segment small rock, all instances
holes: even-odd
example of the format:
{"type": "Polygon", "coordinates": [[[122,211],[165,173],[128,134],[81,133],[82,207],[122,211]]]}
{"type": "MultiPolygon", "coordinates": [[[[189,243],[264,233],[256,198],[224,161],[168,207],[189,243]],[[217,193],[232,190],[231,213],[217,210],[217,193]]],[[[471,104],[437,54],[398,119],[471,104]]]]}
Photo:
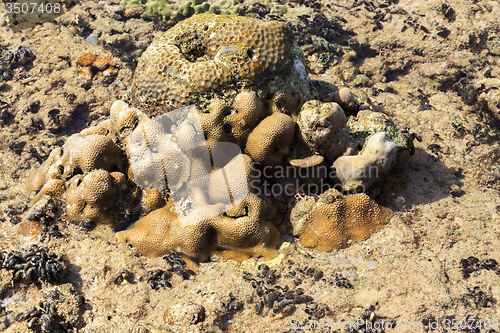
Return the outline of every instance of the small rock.
{"type": "Polygon", "coordinates": [[[86,38],[86,42],[90,43],[90,44],[94,45],[94,46],[99,44],[99,41],[97,37],[93,35],[90,36],[86,38]]]}
{"type": "Polygon", "coordinates": [[[124,16],[128,18],[136,17],[140,17],[144,12],[144,7],[140,6],[136,6],[138,7],[127,8],[125,11],[124,16]]]}
{"type": "Polygon", "coordinates": [[[165,313],[163,317],[165,322],[172,325],[189,325],[196,324],[205,320],[205,308],[201,305],[190,303],[183,303],[170,307],[165,313]]]}
{"type": "Polygon", "coordinates": [[[465,192],[461,189],[459,185],[455,184],[453,184],[450,188],[450,193],[453,198],[461,197],[461,196],[465,194],[465,192]]]}

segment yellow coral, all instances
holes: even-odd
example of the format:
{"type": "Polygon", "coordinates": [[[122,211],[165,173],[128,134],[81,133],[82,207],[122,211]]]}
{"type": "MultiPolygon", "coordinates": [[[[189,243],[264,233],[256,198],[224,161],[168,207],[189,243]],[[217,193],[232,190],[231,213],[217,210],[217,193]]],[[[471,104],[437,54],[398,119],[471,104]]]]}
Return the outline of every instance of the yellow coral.
{"type": "Polygon", "coordinates": [[[216,98],[212,99],[210,104],[206,112],[199,112],[198,116],[203,130],[206,136],[208,143],[223,141],[236,143],[243,148],[250,133],[261,119],[264,117],[264,106],[262,102],[254,91],[242,90],[237,94],[232,104],[222,99],[216,98]]]}

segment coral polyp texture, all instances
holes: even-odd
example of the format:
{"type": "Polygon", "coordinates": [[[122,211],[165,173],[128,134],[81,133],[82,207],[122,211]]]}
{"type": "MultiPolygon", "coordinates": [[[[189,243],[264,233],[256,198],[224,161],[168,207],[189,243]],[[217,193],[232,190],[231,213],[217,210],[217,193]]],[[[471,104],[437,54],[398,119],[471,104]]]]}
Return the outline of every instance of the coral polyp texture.
{"type": "Polygon", "coordinates": [[[204,14],[192,17],[179,23],[150,45],[139,61],[134,77],[131,97],[136,102],[143,102],[173,108],[195,102],[199,99],[199,94],[219,92],[230,84],[242,86],[246,84],[254,84],[261,80],[282,75],[289,75],[301,50],[293,43],[293,34],[285,23],[275,21],[263,22],[249,17],[204,14]]]}
{"type": "Polygon", "coordinates": [[[140,190],[126,177],[127,167],[125,156],[110,136],[106,135],[110,133],[110,121],[105,121],[94,127],[89,128],[71,136],[62,147],[54,149],[41,167],[30,175],[28,184],[29,190],[39,190],[34,200],[38,201],[43,195],[66,199],[66,211],[68,219],[79,221],[91,219],[97,222],[116,223],[132,213],[139,202],[140,190]]]}
{"type": "Polygon", "coordinates": [[[305,246],[327,251],[344,248],[347,246],[349,240],[358,241],[362,241],[366,239],[373,233],[377,231],[389,222],[394,213],[390,209],[380,206],[363,193],[345,196],[333,188],[324,192],[319,198],[317,202],[313,200],[305,200],[298,203],[293,210],[291,214],[291,220],[294,234],[299,235],[301,243],[305,246]]]}
{"type": "Polygon", "coordinates": [[[240,258],[253,255],[263,255],[269,258],[277,253],[276,246],[279,240],[279,232],[275,225],[280,222],[280,214],[277,206],[263,200],[253,194],[249,194],[244,201],[224,213],[211,218],[202,219],[198,221],[180,220],[172,201],[162,208],[152,212],[133,224],[128,230],[117,232],[117,239],[121,242],[128,242],[133,245],[144,255],[151,257],[161,256],[180,249],[182,253],[192,258],[206,260],[215,246],[235,252],[236,253],[227,252],[234,258],[240,258]]]}
{"type": "Polygon", "coordinates": [[[110,111],[110,119],[70,137],[62,148],[56,148],[42,166],[29,177],[29,189],[36,191],[35,202],[45,195],[66,200],[66,212],[69,219],[111,223],[137,218],[128,229],[117,232],[118,242],[131,244],[145,256],[154,257],[176,252],[198,260],[205,260],[215,251],[239,260],[252,256],[276,256],[281,232],[292,229],[304,245],[329,250],[345,247],[349,240],[361,241],[387,224],[393,212],[379,206],[365,194],[346,195],[361,189],[367,191],[383,181],[394,169],[403,170],[414,151],[413,140],[417,136],[397,126],[383,113],[358,109],[363,104],[347,87],[329,92],[335,101],[323,102],[310,80],[302,51],[294,42],[291,30],[283,22],[264,22],[248,17],[202,14],[182,21],[152,43],[140,58],[131,87],[123,101],[114,101],[110,111]],[[290,211],[299,197],[308,199],[299,200],[288,219],[283,219],[285,209],[290,211]]]}

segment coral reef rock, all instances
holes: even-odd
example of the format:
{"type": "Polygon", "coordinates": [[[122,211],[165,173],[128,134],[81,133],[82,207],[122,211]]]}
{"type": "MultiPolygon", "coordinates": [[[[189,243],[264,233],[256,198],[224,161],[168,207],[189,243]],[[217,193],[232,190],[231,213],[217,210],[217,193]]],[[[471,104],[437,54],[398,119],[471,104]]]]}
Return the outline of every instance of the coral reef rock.
{"type": "MultiPolygon", "coordinates": [[[[131,244],[145,256],[154,257],[176,252],[198,260],[206,260],[213,251],[221,251],[223,255],[241,260],[251,256],[274,257],[279,242],[283,210],[299,196],[319,195],[332,186],[341,185],[347,192],[362,185],[364,191],[384,177],[398,161],[404,167],[413,150],[413,136],[406,130],[401,130],[384,114],[365,110],[348,88],[331,87],[335,102],[321,103],[310,79],[302,50],[294,43],[292,31],[285,23],[231,15],[201,14],[182,21],[154,41],[141,56],[129,91],[122,101],[114,101],[109,119],[70,137],[62,148],[56,148],[38,170],[30,176],[28,188],[37,192],[35,202],[45,195],[66,200],[68,218],[88,223],[124,221],[138,213],[139,219],[128,228],[115,234],[119,242],[131,244]],[[340,178],[341,184],[335,183],[334,170],[343,169],[361,171],[367,168],[379,168],[377,177],[340,178]]],[[[292,213],[295,233],[300,234],[303,244],[324,249],[340,248],[346,245],[348,239],[362,240],[388,222],[389,211],[376,205],[366,195],[344,196],[337,192],[324,192],[337,198],[335,202],[318,205],[327,199],[300,201],[292,213]]],[[[88,55],[78,60],[82,66],[96,66],[97,57],[88,55]]]]}

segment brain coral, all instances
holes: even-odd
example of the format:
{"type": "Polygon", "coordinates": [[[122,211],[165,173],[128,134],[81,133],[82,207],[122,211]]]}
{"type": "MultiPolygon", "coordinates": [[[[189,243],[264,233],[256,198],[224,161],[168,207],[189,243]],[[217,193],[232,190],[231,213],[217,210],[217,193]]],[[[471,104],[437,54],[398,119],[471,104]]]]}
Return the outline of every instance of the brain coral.
{"type": "Polygon", "coordinates": [[[133,203],[125,201],[130,198],[135,198],[136,204],[138,203],[138,196],[137,189],[127,178],[122,172],[110,172],[100,169],[89,172],[86,176],[79,175],[72,178],[66,194],[67,208],[67,214],[69,219],[80,221],[88,219],[101,222],[113,222],[118,221],[126,216],[132,215],[133,203]]]}
{"type": "Polygon", "coordinates": [[[203,260],[207,259],[212,250],[215,246],[250,255],[262,255],[270,257],[277,253],[276,246],[279,240],[279,232],[275,226],[280,220],[280,215],[277,206],[263,200],[254,195],[250,194],[246,199],[223,214],[207,219],[200,218],[196,221],[184,220],[182,223],[175,211],[175,207],[172,200],[163,208],[154,211],[135,223],[128,229],[117,233],[117,241],[130,243],[144,255],[151,257],[157,257],[173,251],[177,251],[192,258],[203,260]]]}
{"type": "MultiPolygon", "coordinates": [[[[300,66],[295,63],[302,54],[300,50],[293,42],[293,34],[286,24],[276,21],[264,22],[251,18],[232,15],[228,16],[222,15],[205,14],[192,17],[179,23],[150,45],[139,61],[134,77],[130,96],[135,106],[147,101],[145,106],[150,108],[151,104],[175,107],[196,102],[198,94],[219,92],[230,84],[243,85],[258,85],[261,80],[285,74],[291,74],[293,68],[300,72],[300,66]]],[[[307,78],[305,71],[296,74],[302,78],[307,78]]]]}
{"type": "MultiPolygon", "coordinates": [[[[151,44],[139,60],[130,89],[124,100],[113,103],[109,119],[70,137],[63,147],[55,149],[41,168],[29,178],[30,189],[39,191],[35,199],[45,195],[67,199],[67,217],[78,220],[89,219],[104,222],[113,222],[126,219],[140,210],[140,218],[127,229],[117,233],[118,241],[131,243],[144,255],[152,257],[175,251],[199,260],[206,260],[213,250],[224,250],[224,255],[240,259],[250,256],[274,256],[280,239],[278,228],[286,202],[291,209],[295,195],[311,195],[310,200],[300,201],[290,214],[295,235],[300,235],[303,245],[329,250],[346,246],[349,239],[363,240],[387,223],[393,212],[377,205],[364,194],[345,196],[334,190],[322,191],[334,181],[331,170],[375,166],[385,175],[398,159],[405,163],[412,151],[413,136],[400,129],[384,114],[361,110],[359,100],[347,89],[324,93],[338,102],[323,102],[308,76],[303,52],[295,43],[290,29],[284,22],[270,21],[266,22],[247,17],[205,14],[192,17],[179,23],[151,44]],[[286,189],[285,193],[268,193],[262,189],[266,185],[286,189]],[[354,156],[336,157],[356,153],[364,146],[362,152],[354,156]]],[[[345,189],[361,182],[368,188],[372,181],[357,179],[341,179],[345,189]]]]}
{"type": "Polygon", "coordinates": [[[35,203],[44,195],[66,199],[67,204],[66,210],[68,218],[80,221],[91,219],[97,222],[116,222],[133,213],[140,197],[140,190],[125,175],[127,167],[122,151],[114,142],[110,135],[111,121],[104,121],[97,126],[91,127],[71,136],[62,147],[54,149],[40,168],[32,173],[28,180],[28,188],[35,191],[40,190],[34,199],[35,203]]]}

